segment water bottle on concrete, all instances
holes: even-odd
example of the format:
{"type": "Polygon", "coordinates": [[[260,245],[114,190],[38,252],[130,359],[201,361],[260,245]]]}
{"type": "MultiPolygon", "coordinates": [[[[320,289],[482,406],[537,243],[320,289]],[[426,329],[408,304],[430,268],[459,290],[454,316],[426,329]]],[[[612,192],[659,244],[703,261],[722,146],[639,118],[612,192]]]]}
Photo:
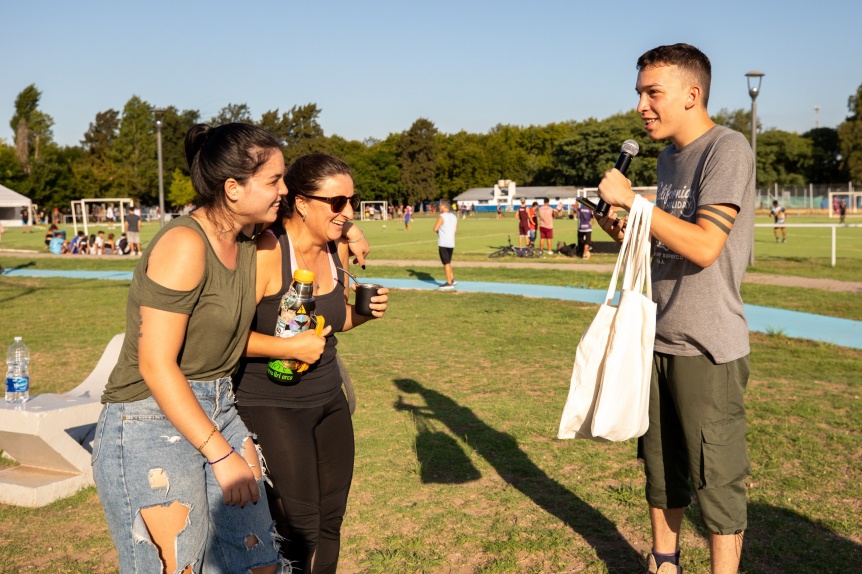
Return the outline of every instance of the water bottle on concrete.
{"type": "Polygon", "coordinates": [[[6,360],[7,364],[5,401],[11,403],[25,403],[29,398],[29,390],[30,380],[28,368],[30,358],[29,349],[23,342],[21,337],[15,337],[14,341],[7,351],[6,360]]]}

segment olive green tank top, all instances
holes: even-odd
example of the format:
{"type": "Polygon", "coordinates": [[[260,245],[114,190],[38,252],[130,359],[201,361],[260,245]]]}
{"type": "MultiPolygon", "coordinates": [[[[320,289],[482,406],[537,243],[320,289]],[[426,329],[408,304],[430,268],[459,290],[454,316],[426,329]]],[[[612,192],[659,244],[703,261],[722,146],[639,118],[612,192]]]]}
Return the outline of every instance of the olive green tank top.
{"type": "Polygon", "coordinates": [[[184,216],[172,221],[160,230],[148,246],[134,272],[129,292],[126,316],[126,337],[116,366],[111,374],[101,399],[102,403],[132,402],[148,398],[151,394],[139,371],[138,350],[140,311],[141,306],[188,315],[189,319],[184,342],[177,359],[180,368],[186,379],[207,381],[229,376],[235,371],[245,346],[249,330],[255,311],[255,242],[243,235],[239,235],[239,249],[235,269],[229,269],[222,264],[201,227],[192,217],[184,216]],[[151,280],[146,274],[148,259],[153,247],[168,230],[178,226],[193,229],[201,235],[206,247],[206,268],[200,283],[191,291],[179,291],[167,288],[151,280]]]}

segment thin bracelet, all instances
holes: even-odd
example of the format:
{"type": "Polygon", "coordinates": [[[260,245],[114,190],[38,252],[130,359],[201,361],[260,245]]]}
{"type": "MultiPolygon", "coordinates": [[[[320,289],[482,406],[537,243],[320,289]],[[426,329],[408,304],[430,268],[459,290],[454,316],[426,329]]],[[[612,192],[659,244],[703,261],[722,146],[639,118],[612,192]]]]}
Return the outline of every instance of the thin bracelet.
{"type": "Polygon", "coordinates": [[[349,244],[353,244],[358,242],[364,239],[364,234],[362,230],[360,228],[361,237],[355,240],[349,240],[348,238],[347,243],[349,244]]]}
{"type": "Polygon", "coordinates": [[[216,426],[214,425],[212,430],[208,436],[202,444],[198,447],[197,448],[198,451],[202,451],[202,450],[207,443],[217,430],[218,430],[216,426]]]}
{"type": "Polygon", "coordinates": [[[230,456],[232,454],[236,452],[234,448],[232,447],[230,451],[227,454],[220,458],[216,460],[211,462],[207,461],[208,464],[212,466],[224,460],[230,456]]]}

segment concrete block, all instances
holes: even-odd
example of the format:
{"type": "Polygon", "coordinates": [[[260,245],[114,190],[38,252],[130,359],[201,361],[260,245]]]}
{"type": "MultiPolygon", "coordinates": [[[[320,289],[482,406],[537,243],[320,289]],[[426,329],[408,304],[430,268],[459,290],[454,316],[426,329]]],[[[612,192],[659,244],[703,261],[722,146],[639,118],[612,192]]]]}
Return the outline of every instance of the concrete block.
{"type": "Polygon", "coordinates": [[[19,506],[40,507],[72,494],[94,483],[90,460],[95,426],[101,411],[100,397],[121,350],[124,336],[120,333],[111,340],[94,370],[81,385],[64,395],[44,394],[35,396],[23,404],[0,403],[0,448],[20,465],[0,470],[0,502],[19,506]]]}

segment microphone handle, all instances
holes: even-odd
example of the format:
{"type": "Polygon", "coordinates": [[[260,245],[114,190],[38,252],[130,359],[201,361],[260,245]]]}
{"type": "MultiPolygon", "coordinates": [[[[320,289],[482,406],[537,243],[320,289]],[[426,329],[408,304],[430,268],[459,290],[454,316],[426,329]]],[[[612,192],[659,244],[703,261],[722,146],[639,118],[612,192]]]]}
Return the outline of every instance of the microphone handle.
{"type": "MultiPolygon", "coordinates": [[[[618,158],[614,168],[618,170],[624,175],[625,175],[630,164],[633,156],[623,151],[618,158]]],[[[606,216],[609,212],[610,206],[600,198],[599,199],[596,206],[595,213],[596,220],[606,216]]]]}

